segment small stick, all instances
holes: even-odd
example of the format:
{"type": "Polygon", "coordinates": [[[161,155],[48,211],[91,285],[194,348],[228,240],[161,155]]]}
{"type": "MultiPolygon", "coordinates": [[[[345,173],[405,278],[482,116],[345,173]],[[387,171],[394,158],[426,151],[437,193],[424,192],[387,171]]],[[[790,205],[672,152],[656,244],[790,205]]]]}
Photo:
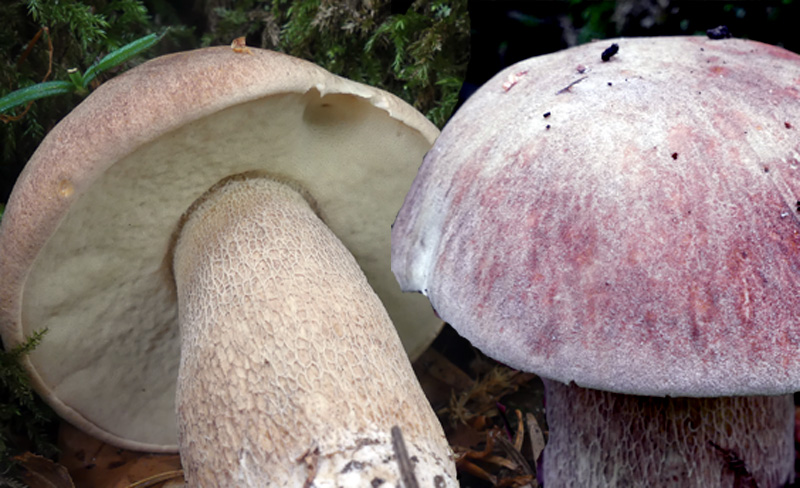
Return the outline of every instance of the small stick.
{"type": "Polygon", "coordinates": [[[307,470],[307,475],[304,483],[303,488],[309,488],[314,485],[314,480],[316,476],[320,452],[319,447],[315,445],[310,448],[301,456],[296,460],[299,462],[304,462],[307,470]]]}
{"type": "Polygon", "coordinates": [[[564,88],[555,93],[557,94],[556,95],[570,91],[571,87],[584,80],[589,77],[588,76],[584,76],[574,81],[564,88]]]}
{"type": "Polygon", "coordinates": [[[504,454],[510,458],[525,475],[534,475],[535,473],[528,462],[509,440],[505,438],[501,433],[499,436],[497,431],[495,431],[494,439],[497,445],[504,454]]]}
{"type": "Polygon", "coordinates": [[[398,426],[393,426],[391,429],[392,442],[399,466],[402,482],[405,488],[419,488],[419,486],[413,470],[413,465],[409,457],[403,438],[401,430],[398,426]]]}
{"type": "Polygon", "coordinates": [[[127,486],[127,488],[147,488],[166,481],[184,477],[182,470],[175,470],[158,474],[136,482],[127,486]]]}
{"type": "Polygon", "coordinates": [[[734,450],[724,448],[709,439],[708,444],[721,453],[724,461],[728,469],[734,473],[734,488],[758,488],[757,482],[747,468],[745,463],[734,450]]]}

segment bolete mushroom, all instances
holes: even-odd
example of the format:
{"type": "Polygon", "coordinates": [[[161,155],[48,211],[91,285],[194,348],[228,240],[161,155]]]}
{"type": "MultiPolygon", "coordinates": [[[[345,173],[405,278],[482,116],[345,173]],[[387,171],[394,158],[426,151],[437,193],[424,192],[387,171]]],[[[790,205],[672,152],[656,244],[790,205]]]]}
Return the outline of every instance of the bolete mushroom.
{"type": "Polygon", "coordinates": [[[731,486],[752,476],[761,488],[781,486],[794,478],[792,393],[800,387],[800,56],[780,48],[746,40],[678,37],[625,39],[592,43],[524,61],[499,73],[470,98],[452,118],[425,159],[392,229],[392,268],[403,289],[425,293],[440,316],[485,353],[513,367],[544,376],[550,440],[544,454],[544,486],[731,486]],[[600,56],[609,44],[619,44],[618,53],[604,62],[600,56]]]}
{"type": "Polygon", "coordinates": [[[62,417],[104,441],[133,450],[171,451],[179,444],[188,481],[191,486],[329,486],[397,485],[410,469],[425,486],[452,486],[456,479],[445,437],[413,374],[403,346],[375,290],[397,322],[409,353],[416,356],[430,341],[438,323],[425,300],[415,303],[402,299],[389,270],[389,226],[417,168],[438,132],[418,111],[388,93],[332,75],[311,63],[273,52],[222,47],[175,54],[152,60],[102,85],[47,135],[16,183],[0,227],[0,328],[6,347],[13,347],[34,331],[48,329],[43,341],[24,361],[36,389],[62,417]],[[401,474],[395,456],[401,434],[411,462],[401,474]],[[178,381],[180,432],[176,424],[176,385],[178,381]]]}

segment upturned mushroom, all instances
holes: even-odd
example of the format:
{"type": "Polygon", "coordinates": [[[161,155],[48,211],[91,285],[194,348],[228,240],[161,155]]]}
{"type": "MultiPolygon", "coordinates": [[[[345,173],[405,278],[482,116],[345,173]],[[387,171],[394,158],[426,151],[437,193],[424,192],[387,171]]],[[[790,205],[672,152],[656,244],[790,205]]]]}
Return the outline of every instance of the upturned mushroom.
{"type": "Polygon", "coordinates": [[[761,487],[777,487],[794,480],[793,393],[800,388],[800,56],[780,48],[747,40],[681,37],[609,40],[523,61],[494,76],[450,120],[424,161],[394,225],[392,235],[392,268],[403,289],[425,293],[439,315],[490,357],[545,378],[547,417],[551,435],[542,460],[545,486],[740,486],[752,479],[761,487]],[[610,44],[618,44],[618,53],[604,61],[600,56],[610,44]]]}
{"type": "Polygon", "coordinates": [[[455,474],[446,439],[415,378],[402,343],[375,289],[391,312],[410,354],[417,355],[434,336],[437,322],[425,300],[410,302],[401,296],[389,270],[389,226],[421,160],[438,132],[420,113],[388,93],[332,75],[311,63],[273,52],[225,47],[176,54],[152,60],[102,85],[51,131],[28,163],[9,200],[0,229],[0,329],[5,346],[12,347],[33,332],[47,328],[43,342],[24,361],[36,389],[62,417],[106,442],[130,449],[164,451],[180,449],[188,484],[198,486],[397,486],[412,475],[424,486],[454,486],[455,474]]]}

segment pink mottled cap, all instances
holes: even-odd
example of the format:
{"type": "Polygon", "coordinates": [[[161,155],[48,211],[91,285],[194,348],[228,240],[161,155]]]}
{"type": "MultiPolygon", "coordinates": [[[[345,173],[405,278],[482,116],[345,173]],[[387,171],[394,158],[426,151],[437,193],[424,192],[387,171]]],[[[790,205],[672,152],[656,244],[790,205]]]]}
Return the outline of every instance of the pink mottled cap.
{"type": "Polygon", "coordinates": [[[425,293],[440,316],[485,353],[516,368],[585,387],[642,395],[706,396],[780,394],[800,389],[800,56],[777,47],[740,39],[714,40],[697,37],[610,39],[527,60],[504,70],[484,85],[450,121],[424,162],[392,229],[392,268],[403,289],[425,293]],[[600,55],[614,42],[620,50],[606,61],[600,55]]]}

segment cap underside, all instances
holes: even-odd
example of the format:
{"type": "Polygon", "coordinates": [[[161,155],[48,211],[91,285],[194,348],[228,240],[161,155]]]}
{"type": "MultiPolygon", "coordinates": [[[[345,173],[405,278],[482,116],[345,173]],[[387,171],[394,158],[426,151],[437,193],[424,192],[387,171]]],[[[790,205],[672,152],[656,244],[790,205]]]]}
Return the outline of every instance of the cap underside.
{"type": "Polygon", "coordinates": [[[398,329],[406,348],[414,355],[431,340],[437,329],[418,326],[434,320],[423,297],[402,295],[388,272],[389,227],[429,142],[420,134],[372,106],[369,101],[350,95],[324,95],[313,89],[306,93],[271,96],[231,107],[164,134],[106,169],[76,200],[33,264],[24,288],[22,318],[24,336],[47,327],[46,339],[29,356],[41,383],[52,391],[53,401],[61,405],[60,413],[80,426],[116,444],[150,450],[172,450],[176,445],[174,397],[179,355],[176,301],[166,258],[173,232],[183,212],[208,188],[228,175],[250,171],[263,171],[301,184],[318,203],[323,219],[352,252],[397,324],[414,324],[398,329]]]}

